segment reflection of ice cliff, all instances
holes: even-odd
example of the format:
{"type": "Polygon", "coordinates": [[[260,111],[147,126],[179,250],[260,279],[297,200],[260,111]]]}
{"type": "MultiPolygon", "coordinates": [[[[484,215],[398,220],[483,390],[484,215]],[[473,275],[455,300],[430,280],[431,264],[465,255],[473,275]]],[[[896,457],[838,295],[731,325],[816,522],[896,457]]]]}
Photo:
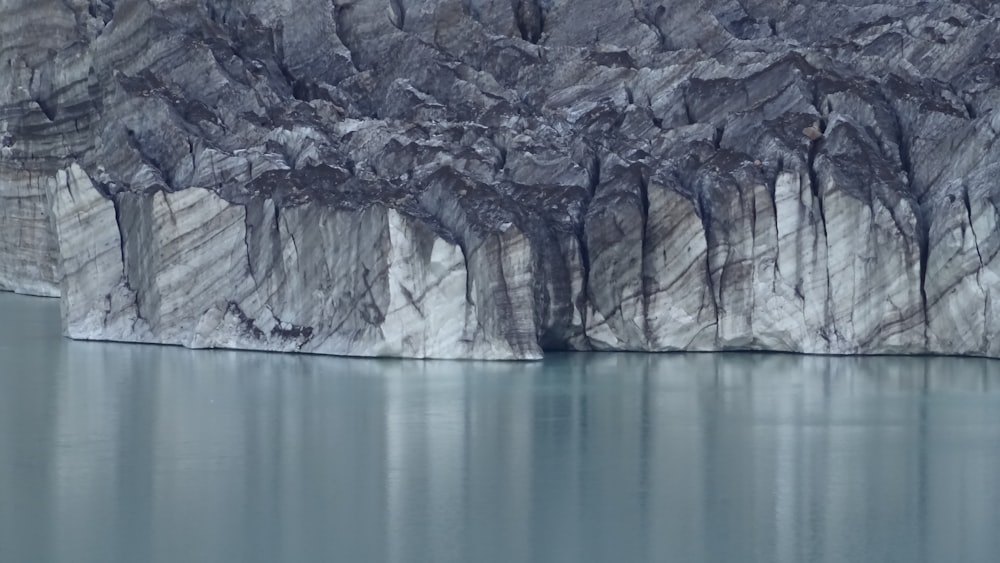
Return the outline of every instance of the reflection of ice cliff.
{"type": "Polygon", "coordinates": [[[751,552],[760,561],[794,561],[807,545],[819,550],[818,560],[838,558],[837,545],[865,543],[872,549],[893,540],[894,552],[917,559],[928,545],[975,560],[994,549],[992,533],[971,534],[963,521],[997,522],[1000,488],[991,467],[1000,425],[997,388],[987,360],[846,358],[728,355],[555,357],[533,364],[377,361],[69,343],[47,361],[63,373],[52,390],[35,382],[35,394],[0,394],[0,458],[9,459],[20,441],[10,433],[32,426],[48,434],[36,444],[52,443],[51,466],[39,467],[39,478],[52,482],[52,497],[21,499],[59,514],[57,528],[95,541],[121,532],[116,523],[126,518],[133,531],[129,560],[150,560],[148,553],[190,547],[191,535],[172,536],[178,514],[187,514],[193,528],[209,523],[215,535],[203,553],[214,560],[302,560],[304,545],[340,560],[395,560],[422,553],[437,561],[605,561],[603,549],[614,545],[627,560],[641,560],[643,553],[685,553],[693,560],[742,560],[751,552]],[[134,501],[127,515],[94,518],[91,509],[125,497],[134,501]],[[924,530],[921,542],[896,542],[914,530],[924,530]]]}

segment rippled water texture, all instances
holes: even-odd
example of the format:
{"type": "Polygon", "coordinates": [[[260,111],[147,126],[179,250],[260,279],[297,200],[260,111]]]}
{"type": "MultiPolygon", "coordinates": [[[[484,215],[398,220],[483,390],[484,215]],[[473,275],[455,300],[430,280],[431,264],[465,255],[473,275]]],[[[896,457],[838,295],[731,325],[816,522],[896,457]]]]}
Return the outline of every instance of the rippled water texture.
{"type": "Polygon", "coordinates": [[[287,561],[580,562],[676,561],[683,562],[1000,562],[1000,370],[997,362],[969,359],[799,357],[788,355],[581,355],[554,357],[535,364],[377,361],[71,342],[59,338],[58,302],[0,294],[0,562],[270,562],[287,561]]]}

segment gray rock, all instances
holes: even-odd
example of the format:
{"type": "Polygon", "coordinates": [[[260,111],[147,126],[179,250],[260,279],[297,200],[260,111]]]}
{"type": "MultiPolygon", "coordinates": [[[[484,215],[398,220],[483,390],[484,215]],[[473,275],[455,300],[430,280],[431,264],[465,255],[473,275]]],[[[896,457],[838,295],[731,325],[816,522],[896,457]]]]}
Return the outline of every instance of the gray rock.
{"type": "Polygon", "coordinates": [[[1000,7],[980,0],[881,3],[700,0],[605,2],[585,0],[251,0],[1,0],[0,16],[0,289],[61,296],[66,335],[77,338],[368,356],[531,359],[548,350],[773,350],[831,354],[942,353],[1000,357],[998,229],[1000,138],[1000,7]]]}

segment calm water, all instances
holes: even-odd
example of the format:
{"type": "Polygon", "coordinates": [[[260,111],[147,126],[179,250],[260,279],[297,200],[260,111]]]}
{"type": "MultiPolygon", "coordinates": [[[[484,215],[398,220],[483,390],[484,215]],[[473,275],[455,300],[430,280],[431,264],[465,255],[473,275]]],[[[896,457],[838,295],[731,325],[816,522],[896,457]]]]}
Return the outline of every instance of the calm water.
{"type": "Polygon", "coordinates": [[[421,562],[894,562],[1000,562],[1000,362],[951,359],[835,359],[774,355],[582,355],[557,357],[538,364],[369,361],[69,342],[59,338],[57,302],[0,294],[0,558],[1,562],[421,562]]]}

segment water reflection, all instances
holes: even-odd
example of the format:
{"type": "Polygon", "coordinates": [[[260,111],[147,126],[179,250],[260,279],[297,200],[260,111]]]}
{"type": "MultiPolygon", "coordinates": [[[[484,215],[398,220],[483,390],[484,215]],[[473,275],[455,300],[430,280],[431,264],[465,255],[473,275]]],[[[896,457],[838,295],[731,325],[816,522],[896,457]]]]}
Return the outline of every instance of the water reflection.
{"type": "Polygon", "coordinates": [[[370,361],[67,342],[59,339],[52,302],[0,300],[0,561],[320,561],[823,561],[997,561],[1000,545],[1000,396],[996,363],[983,360],[904,358],[843,359],[784,355],[568,355],[533,364],[370,361]]]}

